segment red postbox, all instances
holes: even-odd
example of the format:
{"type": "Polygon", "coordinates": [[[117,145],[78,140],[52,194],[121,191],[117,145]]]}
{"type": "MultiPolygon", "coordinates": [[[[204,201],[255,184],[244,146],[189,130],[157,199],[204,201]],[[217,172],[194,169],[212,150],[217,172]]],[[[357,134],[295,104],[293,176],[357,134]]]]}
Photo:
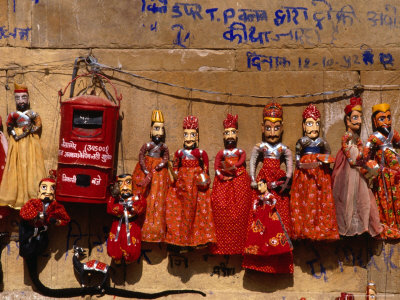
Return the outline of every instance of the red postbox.
{"type": "Polygon", "coordinates": [[[61,102],[61,120],[59,146],[57,175],[56,196],[57,201],[88,203],[105,203],[110,194],[109,189],[110,184],[113,180],[114,173],[114,157],[116,145],[116,134],[119,115],[119,105],[109,100],[93,95],[81,95],[61,102]]]}

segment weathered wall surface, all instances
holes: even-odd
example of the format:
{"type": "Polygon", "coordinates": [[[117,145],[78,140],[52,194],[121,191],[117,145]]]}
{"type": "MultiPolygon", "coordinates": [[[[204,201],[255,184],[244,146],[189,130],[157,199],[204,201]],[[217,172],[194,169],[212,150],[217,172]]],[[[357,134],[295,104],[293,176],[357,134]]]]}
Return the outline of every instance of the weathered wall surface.
{"type": "MultiPolygon", "coordinates": [[[[139,0],[133,1],[1,0],[0,5],[0,115],[3,119],[15,108],[12,87],[13,81],[24,81],[30,88],[31,107],[41,115],[43,123],[42,144],[48,169],[56,167],[57,159],[60,118],[57,92],[70,81],[75,57],[88,55],[90,50],[100,63],[120,69],[138,76],[106,70],[123,96],[121,107],[122,129],[118,154],[118,172],[131,172],[137,162],[139,147],[148,140],[151,111],[157,107],[164,112],[167,131],[167,143],[172,153],[182,145],[182,120],[190,112],[200,119],[200,146],[209,153],[212,165],[216,152],[222,148],[222,122],[228,111],[239,115],[239,145],[249,154],[254,144],[261,140],[260,126],[263,106],[272,98],[284,106],[284,141],[292,150],[301,134],[301,113],[309,102],[316,103],[323,114],[323,133],[330,143],[333,153],[337,152],[344,129],[343,110],[355,86],[365,85],[363,92],[365,120],[363,138],[372,132],[370,118],[372,104],[383,102],[391,103],[396,130],[399,123],[398,87],[380,87],[400,84],[400,1],[327,1],[323,0],[297,1],[197,1],[139,0]],[[286,95],[305,95],[301,97],[273,98],[286,95]],[[326,91],[338,92],[307,96],[326,91]]],[[[373,279],[377,283],[378,293],[400,299],[399,279],[400,246],[397,242],[383,243],[361,237],[332,243],[295,242],[295,272],[293,276],[264,274],[241,270],[239,257],[208,256],[205,250],[192,252],[182,256],[168,256],[164,245],[145,244],[140,262],[124,269],[116,267],[111,283],[122,288],[153,292],[166,289],[194,288],[206,292],[210,298],[220,299],[227,297],[257,299],[332,299],[344,291],[363,295],[368,280],[373,279]]],[[[111,223],[104,206],[72,205],[68,203],[67,208],[73,220],[68,228],[52,228],[50,249],[45,257],[40,258],[41,280],[51,288],[79,287],[72,269],[72,244],[92,249],[90,257],[109,262],[105,246],[106,233],[111,223]]],[[[22,259],[18,255],[18,243],[12,242],[3,250],[4,296],[15,299],[31,291],[31,283],[22,259]]],[[[17,217],[14,222],[1,223],[2,230],[16,231],[17,217]]]]}

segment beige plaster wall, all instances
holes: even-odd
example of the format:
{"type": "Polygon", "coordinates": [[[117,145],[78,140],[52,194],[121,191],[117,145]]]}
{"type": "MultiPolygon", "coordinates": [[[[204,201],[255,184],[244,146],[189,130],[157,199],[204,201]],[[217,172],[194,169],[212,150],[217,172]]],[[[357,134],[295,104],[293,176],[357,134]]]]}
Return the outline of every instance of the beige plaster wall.
{"type": "MultiPolygon", "coordinates": [[[[400,3],[383,1],[245,1],[176,1],[145,0],[141,1],[65,0],[1,0],[0,5],[0,114],[4,122],[8,113],[15,109],[12,88],[13,81],[25,81],[30,90],[32,108],[41,115],[43,123],[42,143],[47,169],[56,168],[60,120],[58,96],[57,92],[70,82],[74,58],[92,53],[100,63],[160,82],[153,82],[114,71],[105,70],[123,96],[121,107],[122,123],[121,142],[118,146],[118,172],[131,172],[137,162],[139,148],[148,140],[151,111],[157,107],[165,113],[168,143],[171,154],[182,145],[182,120],[190,112],[200,119],[200,147],[209,153],[211,170],[215,155],[222,146],[222,121],[229,111],[239,115],[239,146],[249,154],[253,146],[261,140],[260,126],[263,106],[274,97],[311,94],[329,91],[339,92],[309,97],[273,98],[284,106],[284,141],[292,150],[301,134],[301,113],[309,102],[316,103],[323,115],[323,135],[329,140],[333,154],[337,152],[344,129],[342,112],[355,85],[400,85],[400,3]],[[259,21],[246,19],[243,14],[253,14],[258,9],[259,21]],[[190,88],[211,91],[211,93],[190,90],[190,88]],[[152,6],[161,11],[153,13],[152,6]]],[[[344,291],[363,295],[368,280],[373,279],[377,284],[378,292],[394,299],[400,298],[399,282],[400,248],[398,242],[384,243],[362,237],[330,243],[295,242],[295,275],[271,275],[241,270],[239,257],[208,256],[205,250],[192,252],[182,257],[168,256],[164,245],[143,244],[147,258],[126,268],[115,268],[111,284],[126,289],[153,292],[168,289],[193,288],[206,292],[209,298],[290,299],[332,299],[344,291]],[[231,273],[224,277],[222,266],[231,273]]],[[[102,206],[68,204],[67,208],[73,220],[70,227],[51,229],[51,246],[45,257],[40,258],[41,280],[51,288],[78,287],[71,263],[71,248],[74,243],[92,249],[90,257],[110,262],[105,245],[105,233],[112,222],[102,206]]],[[[22,259],[18,255],[18,244],[12,240],[3,251],[1,259],[4,272],[4,297],[18,299],[22,296],[41,297],[31,293],[31,283],[22,259]]],[[[391,104],[396,130],[399,123],[398,88],[367,88],[363,92],[365,120],[363,138],[371,132],[370,116],[372,104],[387,102],[391,104]]],[[[0,224],[1,228],[16,233],[17,216],[13,216],[9,222],[0,224]]],[[[172,298],[187,298],[196,296],[177,296],[172,298]]]]}

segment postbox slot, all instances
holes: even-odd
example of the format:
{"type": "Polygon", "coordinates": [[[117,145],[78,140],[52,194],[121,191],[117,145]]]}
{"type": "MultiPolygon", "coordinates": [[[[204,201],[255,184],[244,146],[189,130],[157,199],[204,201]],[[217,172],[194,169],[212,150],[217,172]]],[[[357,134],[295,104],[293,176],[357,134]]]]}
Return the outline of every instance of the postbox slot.
{"type": "Polygon", "coordinates": [[[77,174],[76,177],[76,185],[78,186],[85,187],[89,187],[91,182],[91,176],[86,174],[77,174]]]}
{"type": "Polygon", "coordinates": [[[103,111],[99,110],[89,110],[73,109],[73,121],[72,132],[76,135],[80,137],[95,137],[101,135],[102,131],[103,123],[103,111]]]}
{"type": "Polygon", "coordinates": [[[73,128],[91,129],[95,129],[102,128],[103,120],[103,111],[93,110],[74,110],[73,115],[73,128]]]}

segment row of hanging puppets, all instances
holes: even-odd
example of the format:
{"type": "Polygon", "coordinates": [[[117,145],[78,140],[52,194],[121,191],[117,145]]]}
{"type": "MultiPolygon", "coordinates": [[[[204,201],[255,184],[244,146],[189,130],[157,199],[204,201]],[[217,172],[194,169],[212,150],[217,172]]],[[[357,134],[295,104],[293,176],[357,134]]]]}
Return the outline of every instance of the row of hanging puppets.
{"type": "MultiPolygon", "coordinates": [[[[345,132],[342,138],[342,146],[335,159],[331,154],[328,142],[320,136],[321,114],[312,103],[303,112],[303,136],[296,142],[294,162],[292,151],[281,142],[283,131],[283,108],[277,103],[268,103],[263,110],[263,141],[255,145],[251,153],[249,174],[245,166],[246,152],[238,147],[238,116],[229,114],[223,122],[224,149],[220,150],[215,157],[215,179],[210,190],[209,161],[207,153],[199,147],[199,119],[193,115],[183,119],[183,148],[175,151],[171,164],[169,150],[165,142],[164,119],[162,111],[154,110],[151,117],[151,140],[141,147],[138,162],[132,174],[123,174],[116,177],[115,184],[109,189],[110,180],[103,180],[104,174],[97,174],[86,165],[89,174],[78,174],[79,159],[91,160],[90,152],[80,156],[70,151],[79,149],[79,141],[91,140],[90,147],[106,148],[99,143],[105,139],[105,104],[95,96],[84,96],[84,103],[95,97],[94,106],[101,107],[101,113],[86,110],[79,99],[69,99],[65,104],[76,104],[78,108],[61,107],[71,119],[69,127],[60,130],[76,134],[69,140],[61,136],[57,177],[46,177],[39,137],[41,126],[40,116],[30,109],[28,87],[15,85],[16,111],[9,114],[6,123],[9,141],[1,134],[0,154],[2,178],[0,189],[0,201],[2,216],[6,218],[9,208],[20,210],[22,229],[20,233],[20,252],[23,257],[38,255],[47,245],[47,229],[49,225],[66,225],[69,221],[68,213],[60,202],[69,200],[66,189],[77,197],[96,198],[99,189],[107,189],[107,212],[114,217],[107,243],[108,254],[118,263],[135,261],[139,256],[142,241],[168,243],[170,251],[184,252],[192,249],[208,247],[212,254],[240,254],[244,256],[242,267],[270,273],[293,273],[292,240],[303,239],[322,241],[338,240],[340,235],[353,236],[368,232],[371,236],[381,239],[400,239],[400,175],[399,156],[394,148],[399,146],[400,136],[392,127],[390,106],[384,103],[372,106],[373,132],[365,146],[360,138],[362,119],[362,99],[353,97],[344,110],[345,132]],[[257,164],[262,159],[262,166],[257,175],[257,164]],[[281,167],[282,162],[286,164],[285,172],[281,167]]],[[[104,172],[104,163],[113,162],[113,149],[100,156],[94,166],[104,172]]],[[[116,126],[109,130],[115,136],[116,126]]]]}

